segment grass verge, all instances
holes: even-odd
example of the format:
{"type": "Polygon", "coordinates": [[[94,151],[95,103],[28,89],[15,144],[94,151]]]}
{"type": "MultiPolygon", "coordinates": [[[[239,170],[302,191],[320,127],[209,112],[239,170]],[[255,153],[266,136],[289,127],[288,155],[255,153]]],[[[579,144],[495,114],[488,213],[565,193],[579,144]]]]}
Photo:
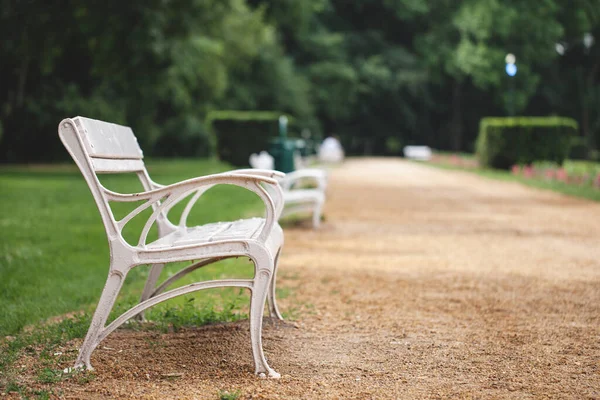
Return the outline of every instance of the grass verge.
{"type": "Polygon", "coordinates": [[[549,190],[567,195],[583,198],[595,201],[600,201],[600,190],[589,186],[581,186],[565,183],[558,181],[548,181],[528,178],[514,175],[509,171],[498,170],[478,168],[464,167],[445,164],[430,163],[424,162],[417,162],[423,165],[442,169],[464,171],[477,174],[477,175],[492,179],[504,181],[517,182],[532,187],[540,189],[549,190]]]}

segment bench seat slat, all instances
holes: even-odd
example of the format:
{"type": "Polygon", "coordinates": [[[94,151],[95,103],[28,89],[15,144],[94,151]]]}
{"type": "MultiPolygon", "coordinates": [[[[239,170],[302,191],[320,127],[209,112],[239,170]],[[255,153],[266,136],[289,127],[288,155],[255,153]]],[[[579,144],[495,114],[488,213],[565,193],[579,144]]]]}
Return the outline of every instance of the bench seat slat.
{"type": "Polygon", "coordinates": [[[172,233],[154,242],[150,243],[147,247],[150,249],[164,248],[212,242],[225,240],[248,239],[255,239],[258,235],[265,222],[264,218],[251,218],[230,222],[222,222],[212,223],[196,227],[186,228],[172,233]]]}

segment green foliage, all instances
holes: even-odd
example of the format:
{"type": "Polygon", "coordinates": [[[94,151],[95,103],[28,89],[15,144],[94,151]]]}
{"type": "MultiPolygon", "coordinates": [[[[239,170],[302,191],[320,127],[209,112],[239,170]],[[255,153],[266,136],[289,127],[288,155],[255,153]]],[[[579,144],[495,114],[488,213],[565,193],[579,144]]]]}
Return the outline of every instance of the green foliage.
{"type": "Polygon", "coordinates": [[[570,149],[568,158],[576,160],[586,160],[590,157],[589,151],[589,147],[586,141],[583,137],[576,136],[571,139],[570,149]]]}
{"type": "Polygon", "coordinates": [[[240,398],[241,393],[239,390],[231,391],[225,391],[223,390],[218,392],[218,399],[221,400],[236,400],[240,398]]]}
{"type": "Polygon", "coordinates": [[[242,97],[248,109],[265,108],[298,111],[309,118],[311,111],[306,83],[297,73],[292,62],[283,54],[272,26],[265,23],[262,9],[251,9],[244,0],[182,0],[175,3],[156,0],[109,1],[71,5],[34,0],[25,2],[1,2],[0,27],[3,39],[0,70],[6,85],[0,93],[0,117],[4,131],[0,143],[0,161],[31,161],[67,159],[56,133],[56,125],[64,117],[80,115],[131,125],[147,154],[178,156],[204,156],[214,154],[214,141],[203,127],[204,118],[209,109],[235,107],[242,97]]]}
{"type": "Polygon", "coordinates": [[[275,112],[255,112],[233,111],[222,111],[209,114],[208,119],[217,138],[217,152],[220,159],[236,166],[247,166],[249,157],[253,153],[257,153],[263,150],[267,150],[269,146],[269,140],[278,135],[278,120],[282,113],[275,112]]]}
{"type": "Polygon", "coordinates": [[[205,123],[209,112],[220,109],[277,110],[296,117],[301,128],[308,128],[314,138],[337,133],[349,154],[390,154],[387,144],[396,137],[402,144],[425,144],[440,149],[472,151],[480,119],[487,115],[564,115],[576,119],[592,155],[600,143],[600,13],[595,0],[473,0],[455,1],[383,0],[132,0],[124,3],[113,0],[80,3],[0,0],[0,33],[2,37],[0,72],[5,84],[0,92],[0,162],[23,162],[67,159],[67,155],[56,136],[56,123],[65,116],[82,115],[132,125],[147,155],[199,157],[215,154],[216,141],[205,123]],[[504,71],[504,57],[509,51],[517,56],[518,74],[510,79],[504,71]],[[584,46],[583,37],[590,34],[597,39],[591,47],[584,46]],[[563,56],[556,52],[556,43],[563,45],[563,56]]]}
{"type": "Polygon", "coordinates": [[[10,381],[6,386],[6,392],[10,393],[11,392],[15,392],[20,393],[24,391],[24,388],[17,384],[17,383],[10,381]]]}
{"type": "MultiPolygon", "coordinates": [[[[215,121],[222,120],[228,120],[245,121],[249,120],[264,121],[276,121],[282,114],[278,112],[272,111],[246,111],[224,110],[219,111],[214,111],[210,113],[207,117],[207,123],[210,124],[215,121]]],[[[290,117],[287,118],[291,121],[290,117]]]]}
{"type": "Polygon", "coordinates": [[[386,141],[386,147],[389,154],[394,155],[400,155],[402,150],[402,145],[399,139],[395,137],[388,137],[386,141]]]}
{"type": "Polygon", "coordinates": [[[484,166],[503,169],[507,169],[516,164],[528,164],[540,160],[554,161],[560,164],[568,155],[572,138],[577,134],[577,122],[569,118],[551,117],[544,118],[538,117],[520,117],[518,118],[486,118],[482,119],[476,147],[480,164],[484,166]]]}
{"type": "Polygon", "coordinates": [[[568,160],[564,162],[563,167],[569,175],[582,176],[587,175],[590,179],[594,179],[600,175],[600,163],[596,162],[588,161],[568,160]]]}
{"type": "Polygon", "coordinates": [[[50,368],[43,368],[43,369],[39,371],[37,378],[38,382],[43,383],[55,383],[61,380],[62,372],[63,371],[58,370],[54,370],[50,368]]]}
{"type": "Polygon", "coordinates": [[[161,135],[156,142],[151,153],[158,154],[167,157],[208,157],[215,154],[216,142],[215,138],[206,125],[198,116],[190,115],[180,117],[171,119],[165,122],[161,135]]]}
{"type": "MultiPolygon", "coordinates": [[[[182,305],[176,305],[153,309],[147,313],[147,318],[155,323],[155,328],[163,332],[175,331],[176,332],[185,327],[206,325],[211,323],[236,321],[247,317],[247,313],[241,313],[239,310],[242,305],[241,299],[247,300],[247,296],[241,297],[244,293],[240,290],[237,297],[225,300],[225,304],[215,304],[212,298],[199,305],[194,304],[195,298],[193,297],[188,298],[182,305]]],[[[224,303],[222,299],[217,303],[224,303]]]]}

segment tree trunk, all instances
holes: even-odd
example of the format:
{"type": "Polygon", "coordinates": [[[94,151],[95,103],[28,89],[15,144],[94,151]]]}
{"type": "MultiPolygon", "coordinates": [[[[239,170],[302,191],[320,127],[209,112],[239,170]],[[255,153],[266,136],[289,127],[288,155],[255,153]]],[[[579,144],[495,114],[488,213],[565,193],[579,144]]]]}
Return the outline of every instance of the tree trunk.
{"type": "Polygon", "coordinates": [[[22,60],[21,67],[19,68],[19,72],[17,89],[16,102],[15,102],[17,107],[21,107],[23,105],[25,94],[25,89],[27,78],[30,61],[30,57],[27,53],[22,60]]]}
{"type": "Polygon", "coordinates": [[[590,116],[590,106],[591,100],[588,94],[589,90],[593,90],[594,86],[595,80],[596,75],[600,66],[600,61],[594,64],[590,71],[588,75],[585,83],[582,89],[583,93],[582,94],[582,118],[581,125],[582,129],[586,142],[590,149],[596,149],[595,136],[593,130],[591,127],[590,116]]]}
{"type": "Polygon", "coordinates": [[[461,105],[462,89],[462,85],[460,81],[455,81],[453,86],[452,103],[452,117],[450,125],[450,133],[451,137],[450,139],[451,147],[453,151],[460,151],[462,148],[463,128],[462,119],[462,110],[461,105]]]}

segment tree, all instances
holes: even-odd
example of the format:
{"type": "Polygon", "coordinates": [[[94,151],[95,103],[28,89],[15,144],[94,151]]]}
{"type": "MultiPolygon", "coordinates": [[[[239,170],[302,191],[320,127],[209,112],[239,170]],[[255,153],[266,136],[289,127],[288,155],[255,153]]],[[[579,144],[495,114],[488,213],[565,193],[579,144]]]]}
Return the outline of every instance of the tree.
{"type": "Polygon", "coordinates": [[[145,0],[90,2],[84,3],[71,0],[62,0],[49,5],[39,0],[13,2],[4,0],[0,9],[0,21],[5,45],[0,49],[0,68],[6,87],[0,94],[0,112],[4,134],[0,147],[0,161],[24,161],[62,158],[64,154],[56,135],[56,124],[65,116],[83,115],[128,124],[134,127],[143,147],[156,154],[207,155],[211,152],[211,140],[203,125],[204,116],[210,110],[228,103],[233,91],[260,97],[249,102],[249,107],[260,107],[266,103],[306,114],[311,114],[303,81],[296,76],[292,64],[281,55],[272,27],[265,23],[262,11],[250,9],[244,0],[145,0]],[[278,97],[274,89],[263,95],[254,90],[267,75],[272,88],[287,85],[288,90],[278,97]]]}
{"type": "Polygon", "coordinates": [[[594,148],[600,141],[600,45],[582,39],[600,41],[598,0],[426,0],[131,0],[127,2],[59,0],[49,3],[38,0],[0,0],[0,32],[4,40],[0,52],[3,89],[0,93],[0,161],[50,160],[66,156],[56,136],[56,124],[62,117],[80,114],[132,125],[148,154],[198,156],[212,154],[214,141],[204,124],[208,111],[221,109],[274,110],[294,115],[298,129],[308,128],[316,135],[338,133],[348,153],[397,155],[405,144],[426,144],[440,149],[471,150],[481,117],[505,114],[511,109],[520,114],[541,115],[557,114],[577,118],[587,142],[594,148]],[[510,52],[517,57],[518,74],[510,79],[504,72],[504,56],[510,52]]]}

